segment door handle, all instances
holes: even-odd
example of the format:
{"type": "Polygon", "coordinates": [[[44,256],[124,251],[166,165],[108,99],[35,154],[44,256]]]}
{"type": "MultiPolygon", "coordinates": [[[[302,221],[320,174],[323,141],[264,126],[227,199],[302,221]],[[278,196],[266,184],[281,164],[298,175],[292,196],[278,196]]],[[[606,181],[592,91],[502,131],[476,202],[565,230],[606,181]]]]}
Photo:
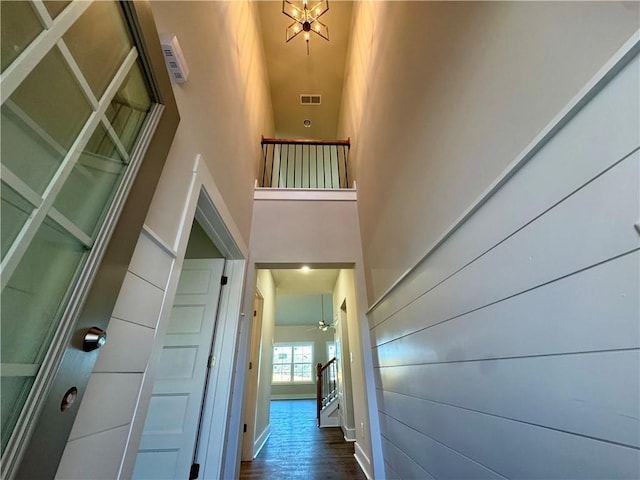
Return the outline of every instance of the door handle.
{"type": "Polygon", "coordinates": [[[90,327],[85,334],[83,338],[83,345],[82,347],[83,351],[88,352],[98,349],[106,343],[106,331],[97,327],[90,327]]]}

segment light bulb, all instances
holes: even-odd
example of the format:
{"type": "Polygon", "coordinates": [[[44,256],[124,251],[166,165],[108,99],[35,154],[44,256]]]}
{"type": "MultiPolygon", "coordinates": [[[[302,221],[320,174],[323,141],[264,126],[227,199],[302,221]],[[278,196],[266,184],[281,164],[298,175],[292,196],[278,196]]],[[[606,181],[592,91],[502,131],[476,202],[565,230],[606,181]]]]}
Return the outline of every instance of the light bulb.
{"type": "Polygon", "coordinates": [[[318,7],[316,10],[316,15],[320,15],[321,11],[320,7],[319,9],[318,7]]]}
{"type": "Polygon", "coordinates": [[[310,37],[309,33],[307,32],[305,32],[304,36],[305,40],[307,40],[308,41],[310,37]]]}
{"type": "Polygon", "coordinates": [[[317,24],[315,27],[315,29],[318,33],[319,32],[321,27],[319,27],[321,26],[317,24]]]}
{"type": "Polygon", "coordinates": [[[297,34],[299,31],[299,26],[297,25],[294,26],[294,30],[297,34]]]}

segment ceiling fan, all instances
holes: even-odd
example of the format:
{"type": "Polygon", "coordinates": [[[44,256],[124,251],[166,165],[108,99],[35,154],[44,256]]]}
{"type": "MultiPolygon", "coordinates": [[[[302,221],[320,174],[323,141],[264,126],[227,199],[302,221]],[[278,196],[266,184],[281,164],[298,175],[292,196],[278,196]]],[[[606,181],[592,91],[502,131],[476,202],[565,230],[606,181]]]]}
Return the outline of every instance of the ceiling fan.
{"type": "MultiPolygon", "coordinates": [[[[325,322],[324,317],[324,294],[321,294],[321,320],[318,321],[318,325],[317,328],[322,331],[326,331],[330,328],[334,328],[336,326],[332,323],[329,323],[325,322]]],[[[315,330],[312,328],[308,330],[315,330]]]]}

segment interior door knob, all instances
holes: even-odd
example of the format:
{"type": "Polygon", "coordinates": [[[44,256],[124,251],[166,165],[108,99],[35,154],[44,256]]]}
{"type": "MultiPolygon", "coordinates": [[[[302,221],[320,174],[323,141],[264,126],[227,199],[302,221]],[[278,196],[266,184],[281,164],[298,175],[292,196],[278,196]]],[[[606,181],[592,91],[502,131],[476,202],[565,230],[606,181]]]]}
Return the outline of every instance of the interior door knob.
{"type": "Polygon", "coordinates": [[[83,351],[90,352],[99,348],[106,343],[106,332],[98,327],[90,327],[87,331],[83,339],[83,351]]]}

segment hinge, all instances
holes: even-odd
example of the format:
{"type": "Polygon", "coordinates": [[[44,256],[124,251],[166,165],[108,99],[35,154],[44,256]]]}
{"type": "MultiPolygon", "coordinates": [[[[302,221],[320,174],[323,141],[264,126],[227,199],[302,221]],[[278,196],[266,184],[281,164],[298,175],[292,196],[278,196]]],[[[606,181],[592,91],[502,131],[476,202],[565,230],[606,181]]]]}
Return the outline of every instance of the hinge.
{"type": "Polygon", "coordinates": [[[191,465],[189,476],[189,480],[193,480],[198,478],[200,465],[196,463],[195,463],[191,465]]]}
{"type": "Polygon", "coordinates": [[[247,431],[247,424],[245,423],[243,427],[243,433],[246,433],[247,431]]]}
{"type": "Polygon", "coordinates": [[[209,355],[207,362],[207,368],[211,369],[214,365],[214,359],[213,355],[209,355]]]}
{"type": "Polygon", "coordinates": [[[223,275],[221,278],[221,285],[227,285],[228,281],[228,277],[223,275]]]}
{"type": "Polygon", "coordinates": [[[249,370],[253,369],[252,368],[252,363],[250,360],[249,365],[249,370]]]}

